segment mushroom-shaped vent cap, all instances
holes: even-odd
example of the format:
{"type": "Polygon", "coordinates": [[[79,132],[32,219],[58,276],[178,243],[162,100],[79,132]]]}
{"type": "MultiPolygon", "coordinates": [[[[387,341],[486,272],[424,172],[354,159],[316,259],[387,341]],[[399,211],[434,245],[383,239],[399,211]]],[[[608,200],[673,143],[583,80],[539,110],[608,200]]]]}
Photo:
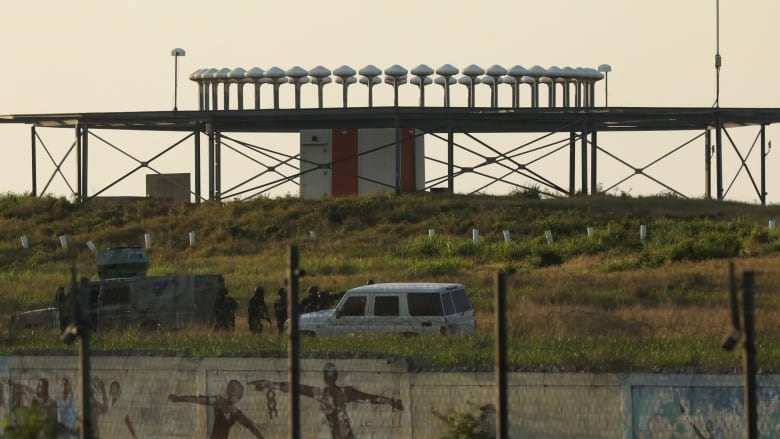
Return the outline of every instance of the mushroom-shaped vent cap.
{"type": "Polygon", "coordinates": [[[200,69],[196,70],[189,75],[189,79],[194,81],[198,81],[196,80],[200,79],[200,73],[205,69],[200,69]]]}
{"type": "Polygon", "coordinates": [[[377,67],[373,65],[370,64],[360,69],[358,73],[361,75],[368,77],[378,76],[382,74],[382,70],[377,67]]]}
{"type": "Polygon", "coordinates": [[[323,78],[331,75],[331,70],[328,69],[323,66],[319,65],[308,71],[308,74],[313,77],[318,78],[323,78]]]}
{"type": "Polygon", "coordinates": [[[459,73],[459,69],[449,64],[444,64],[436,70],[436,74],[443,76],[450,76],[455,75],[459,73]]]}
{"type": "MultiPolygon", "coordinates": [[[[353,84],[357,82],[357,79],[353,76],[350,76],[346,77],[346,84],[348,85],[353,84]]],[[[339,84],[345,84],[344,77],[338,76],[335,81],[339,84]]]]}
{"type": "Polygon", "coordinates": [[[258,79],[263,77],[265,72],[264,71],[264,70],[258,67],[253,67],[245,73],[245,77],[254,79],[258,79]]]}
{"type": "Polygon", "coordinates": [[[528,74],[529,76],[538,77],[545,76],[548,74],[546,69],[540,66],[536,65],[529,69],[529,73],[528,74]]]}
{"type": "MultiPolygon", "coordinates": [[[[380,77],[371,75],[373,76],[370,76],[371,80],[371,84],[369,85],[374,85],[378,84],[382,82],[381,78],[380,77]]],[[[359,79],[360,84],[364,84],[368,85],[369,83],[369,77],[365,76],[359,79]]]]}
{"type": "Polygon", "coordinates": [[[233,79],[241,79],[245,77],[246,70],[240,67],[237,67],[228,73],[228,78],[233,79]]]}
{"type": "Polygon", "coordinates": [[[474,84],[478,84],[480,83],[480,79],[478,77],[474,77],[472,82],[472,77],[466,76],[460,76],[462,77],[458,78],[458,83],[466,85],[474,84]]]}
{"type": "MultiPolygon", "coordinates": [[[[419,76],[414,76],[409,80],[411,84],[419,86],[421,84],[421,80],[419,76]]],[[[424,78],[423,85],[427,85],[432,83],[433,81],[430,77],[426,76],[424,78]]]]}
{"type": "Polygon", "coordinates": [[[400,77],[405,75],[409,72],[408,71],[407,69],[397,64],[394,64],[384,70],[384,74],[388,76],[395,77],[400,77]]]}
{"type": "Polygon", "coordinates": [[[529,73],[528,69],[527,69],[520,65],[516,65],[512,67],[509,70],[508,74],[515,77],[528,75],[529,73]]]}
{"type": "Polygon", "coordinates": [[[352,68],[346,65],[342,65],[334,70],[333,74],[337,76],[342,77],[354,76],[357,72],[352,68]]]}
{"type": "Polygon", "coordinates": [[[435,71],[430,67],[424,64],[421,64],[411,70],[411,73],[414,75],[421,76],[425,76],[432,75],[435,71]]]}
{"type": "Polygon", "coordinates": [[[507,74],[507,70],[503,67],[499,65],[496,64],[489,67],[486,71],[487,75],[494,76],[502,76],[507,74]]]}
{"type": "MultiPolygon", "coordinates": [[[[442,86],[446,85],[445,80],[446,82],[445,76],[438,76],[434,79],[434,83],[437,84],[442,85],[442,86]]],[[[457,83],[457,79],[449,75],[447,75],[448,81],[450,85],[455,84],[457,83]]]]}
{"type": "Polygon", "coordinates": [[[463,69],[462,73],[465,75],[470,76],[477,76],[482,75],[486,72],[485,71],[484,69],[474,64],[472,64],[463,69]]]}
{"type": "Polygon", "coordinates": [[[308,76],[308,71],[299,66],[294,66],[285,72],[286,76],[288,76],[292,78],[301,78],[307,76],[308,76]]]}
{"type": "Polygon", "coordinates": [[[280,68],[275,66],[265,72],[265,77],[271,78],[273,79],[277,79],[285,76],[285,72],[280,68]]]}
{"type": "Polygon", "coordinates": [[[563,76],[563,70],[556,66],[553,66],[549,68],[548,67],[547,72],[548,76],[553,77],[559,77],[563,76]]]}

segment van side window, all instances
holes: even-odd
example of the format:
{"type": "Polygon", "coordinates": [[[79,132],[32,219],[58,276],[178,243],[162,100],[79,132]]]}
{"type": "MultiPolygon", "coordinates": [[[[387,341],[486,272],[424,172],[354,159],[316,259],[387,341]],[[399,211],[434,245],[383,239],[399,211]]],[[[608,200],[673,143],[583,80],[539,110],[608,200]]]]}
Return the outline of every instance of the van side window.
{"type": "Polygon", "coordinates": [[[399,316],[399,296],[376,296],[374,300],[374,316],[399,316]]]}
{"type": "Polygon", "coordinates": [[[450,315],[455,314],[455,307],[452,300],[452,293],[448,292],[442,295],[442,299],[444,310],[444,315],[450,315]]]}
{"type": "Polygon", "coordinates": [[[339,315],[344,316],[365,316],[366,296],[352,296],[347,299],[344,304],[339,315]]]}
{"type": "Polygon", "coordinates": [[[442,316],[442,307],[439,293],[408,293],[407,298],[409,310],[409,314],[412,316],[442,316]]]}
{"type": "Polygon", "coordinates": [[[459,289],[460,290],[453,291],[452,295],[456,311],[460,313],[472,310],[472,305],[465,290],[459,289]]]}

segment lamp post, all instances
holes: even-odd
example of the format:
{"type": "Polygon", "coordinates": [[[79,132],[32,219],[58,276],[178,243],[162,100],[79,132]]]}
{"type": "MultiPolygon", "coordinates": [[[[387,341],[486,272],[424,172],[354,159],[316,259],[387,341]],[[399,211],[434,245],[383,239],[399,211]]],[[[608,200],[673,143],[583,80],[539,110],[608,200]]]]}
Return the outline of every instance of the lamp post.
{"type": "Polygon", "coordinates": [[[178,56],[185,56],[185,50],[181,48],[176,48],[171,51],[171,55],[174,57],[175,61],[174,89],[174,104],[173,111],[177,111],[177,96],[178,74],[178,56]]]}
{"type": "Polygon", "coordinates": [[[608,64],[603,64],[599,65],[597,70],[605,75],[605,107],[608,107],[608,73],[611,72],[611,66],[608,64]]]}

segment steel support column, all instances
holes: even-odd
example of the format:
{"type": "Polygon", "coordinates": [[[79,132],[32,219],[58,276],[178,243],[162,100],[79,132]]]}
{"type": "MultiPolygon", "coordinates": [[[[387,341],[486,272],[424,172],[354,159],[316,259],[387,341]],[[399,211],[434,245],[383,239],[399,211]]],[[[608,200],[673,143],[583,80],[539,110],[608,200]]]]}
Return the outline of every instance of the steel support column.
{"type": "Polygon", "coordinates": [[[196,126],[196,130],[194,134],[194,167],[195,201],[196,204],[201,204],[201,151],[200,138],[202,126],[199,122],[196,126]]]}
{"type": "Polygon", "coordinates": [[[214,194],[214,170],[215,166],[214,161],[214,151],[215,147],[214,136],[214,128],[212,123],[206,123],[206,133],[208,137],[208,186],[209,200],[212,201],[215,199],[214,194]]]}
{"type": "Polygon", "coordinates": [[[395,194],[400,196],[401,192],[401,155],[400,122],[400,118],[396,116],[394,119],[395,139],[395,194]]]}
{"type": "Polygon", "coordinates": [[[82,140],[81,135],[81,126],[78,124],[75,125],[76,157],[76,198],[79,202],[83,201],[81,192],[82,186],[82,167],[81,162],[82,158],[81,156],[82,152],[81,143],[82,140]]]}
{"type": "Polygon", "coordinates": [[[719,113],[716,113],[716,143],[715,147],[716,161],[716,192],[717,200],[722,201],[724,197],[723,179],[722,154],[722,125],[719,113]]]}
{"type": "Polygon", "coordinates": [[[450,194],[454,193],[454,132],[453,128],[448,129],[447,152],[447,190],[450,194]]]}
{"type": "Polygon", "coordinates": [[[216,201],[221,201],[222,197],[221,182],[221,140],[221,131],[217,130],[214,133],[214,167],[215,189],[215,197],[214,197],[216,201]]]}
{"type": "Polygon", "coordinates": [[[32,181],[31,192],[33,197],[37,197],[37,165],[36,150],[37,146],[36,141],[36,134],[35,125],[31,125],[31,152],[32,174],[32,181]]]}
{"type": "Polygon", "coordinates": [[[82,188],[80,192],[81,194],[81,201],[84,202],[89,198],[88,182],[89,170],[89,162],[88,139],[88,128],[85,124],[81,129],[81,135],[82,139],[81,143],[82,155],[82,188]]]}
{"type": "Polygon", "coordinates": [[[583,120],[582,124],[581,145],[581,185],[582,183],[581,191],[583,195],[588,195],[588,172],[587,165],[588,161],[587,152],[587,121],[583,120]]]}
{"type": "Polygon", "coordinates": [[[711,199],[711,129],[707,128],[705,132],[704,164],[704,178],[705,190],[704,195],[705,199],[711,199]]]}
{"type": "Polygon", "coordinates": [[[569,196],[573,196],[576,190],[575,186],[576,176],[575,178],[576,166],[576,134],[573,130],[571,133],[570,131],[569,148],[569,196]]]}
{"type": "Polygon", "coordinates": [[[597,181],[597,131],[594,130],[591,134],[591,161],[590,188],[591,194],[598,194],[597,181]]]}
{"type": "Polygon", "coordinates": [[[761,181],[760,198],[762,206],[766,206],[766,194],[767,196],[766,187],[766,140],[765,129],[766,125],[762,124],[760,128],[760,144],[761,149],[760,166],[761,181]]]}

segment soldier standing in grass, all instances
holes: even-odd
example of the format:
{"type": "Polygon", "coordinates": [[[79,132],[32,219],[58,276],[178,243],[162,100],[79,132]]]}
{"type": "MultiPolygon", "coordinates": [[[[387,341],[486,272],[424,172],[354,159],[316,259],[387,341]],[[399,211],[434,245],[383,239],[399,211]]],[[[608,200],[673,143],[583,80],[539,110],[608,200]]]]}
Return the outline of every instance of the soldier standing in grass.
{"type": "Polygon", "coordinates": [[[308,313],[316,311],[319,309],[320,298],[320,294],[318,286],[313,285],[308,288],[307,293],[307,297],[302,300],[300,304],[300,309],[301,307],[303,313],[308,313]]]}
{"type": "Polygon", "coordinates": [[[234,298],[228,296],[226,288],[222,288],[218,293],[214,304],[214,308],[216,323],[215,328],[219,330],[233,330],[235,327],[235,312],[238,306],[234,298]]]}
{"type": "Polygon", "coordinates": [[[280,336],[284,331],[284,324],[287,318],[287,294],[284,286],[278,290],[278,297],[277,301],[273,303],[277,327],[277,332],[280,336]]]}
{"type": "Polygon", "coordinates": [[[270,327],[271,323],[268,308],[265,302],[265,294],[263,286],[257,286],[254,291],[254,296],[250,299],[248,309],[248,319],[250,331],[259,335],[262,331],[262,325],[261,321],[264,320],[268,321],[270,327]]]}

